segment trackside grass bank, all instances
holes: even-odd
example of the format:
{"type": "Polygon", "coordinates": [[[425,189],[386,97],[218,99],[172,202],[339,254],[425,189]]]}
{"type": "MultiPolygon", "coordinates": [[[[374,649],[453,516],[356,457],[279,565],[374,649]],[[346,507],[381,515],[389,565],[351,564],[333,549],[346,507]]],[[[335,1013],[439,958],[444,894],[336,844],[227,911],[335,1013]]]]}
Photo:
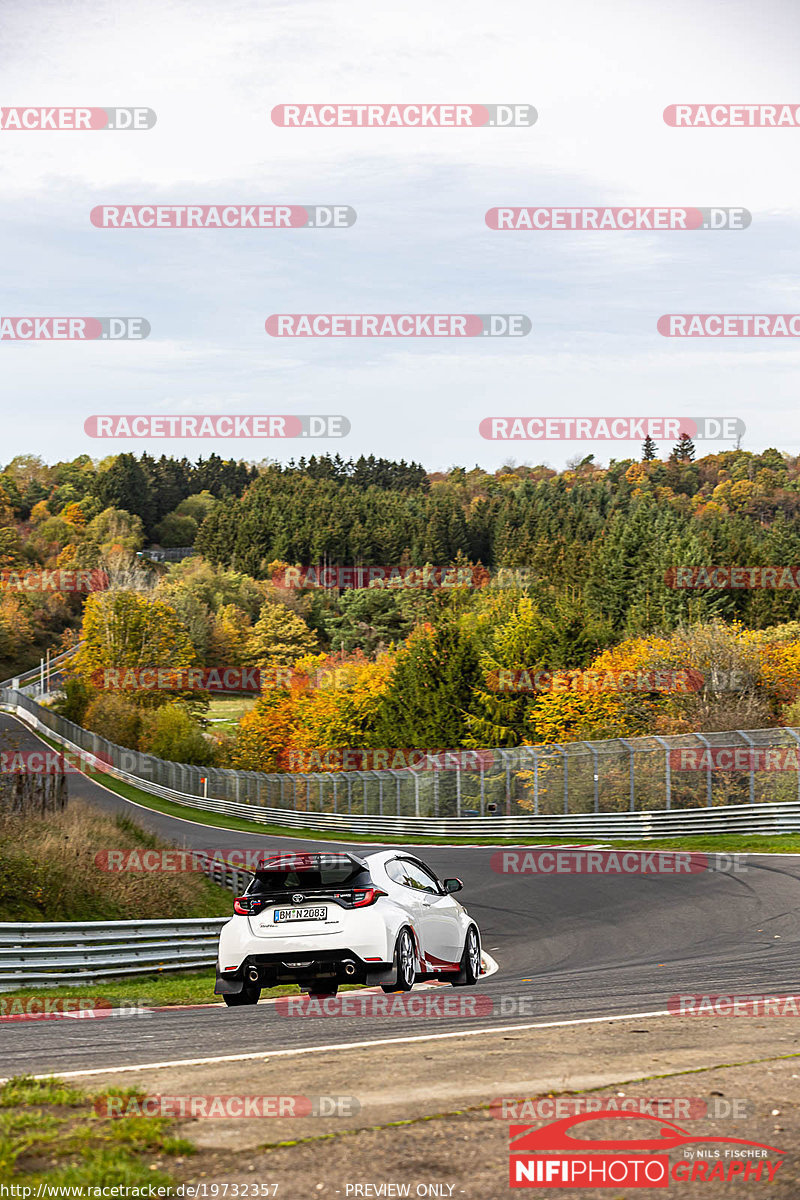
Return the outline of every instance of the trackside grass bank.
{"type": "Polygon", "coordinates": [[[224,916],[231,914],[231,894],[199,873],[163,873],[111,872],[101,869],[96,860],[100,851],[111,849],[133,850],[167,848],[166,844],[125,815],[108,816],[85,801],[71,799],[64,810],[54,813],[0,813],[0,921],[78,921],[152,919],[224,916]]]}
{"type": "MultiPolygon", "coordinates": [[[[116,1186],[143,1187],[145,1196],[149,1185],[170,1189],[174,1183],[171,1168],[182,1165],[196,1150],[190,1141],[173,1135],[174,1120],[158,1117],[128,1117],[116,1120],[97,1115],[95,1107],[115,1096],[125,1099],[142,1095],[137,1089],[109,1088],[91,1095],[56,1078],[46,1080],[18,1077],[0,1086],[0,1183],[31,1187],[33,1196],[47,1185],[80,1188],[116,1186]]],[[[12,1194],[18,1196],[26,1194],[18,1190],[12,1194]]]]}

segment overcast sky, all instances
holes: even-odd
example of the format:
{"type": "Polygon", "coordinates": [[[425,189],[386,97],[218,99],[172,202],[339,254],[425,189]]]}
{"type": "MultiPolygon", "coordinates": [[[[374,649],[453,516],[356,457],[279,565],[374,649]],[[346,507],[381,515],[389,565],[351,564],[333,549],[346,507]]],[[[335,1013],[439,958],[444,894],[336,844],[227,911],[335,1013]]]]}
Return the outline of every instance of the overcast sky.
{"type": "Polygon", "coordinates": [[[604,462],[638,453],[638,444],[487,442],[478,435],[479,420],[491,415],[734,416],[747,423],[744,448],[800,451],[795,381],[800,349],[793,340],[677,340],[660,337],[655,321],[667,312],[800,313],[800,254],[798,250],[800,129],[671,129],[662,120],[664,106],[678,102],[800,103],[800,13],[790,0],[656,3],[522,0],[270,2],[63,4],[5,1],[0,12],[3,105],[141,105],[156,110],[159,123],[149,132],[0,132],[2,316],[144,316],[153,329],[141,343],[0,343],[4,421],[0,459],[35,451],[48,460],[124,450],[286,459],[313,451],[414,458],[431,469],[499,465],[509,458],[560,466],[578,450],[604,462]],[[95,413],[255,413],[344,413],[353,431],[344,441],[97,441],[84,435],[83,421],[95,413]],[[492,232],[483,218],[495,205],[630,205],[743,206],[753,214],[752,226],[740,232],[492,232]],[[166,203],[336,203],[354,206],[358,223],[344,230],[103,230],[90,225],[95,204],[166,203]],[[540,117],[532,129],[284,129],[270,122],[276,103],[324,102],[533,103],[540,117]],[[533,323],[528,337],[512,340],[276,339],[265,334],[265,318],[278,313],[525,313],[533,323]]]}

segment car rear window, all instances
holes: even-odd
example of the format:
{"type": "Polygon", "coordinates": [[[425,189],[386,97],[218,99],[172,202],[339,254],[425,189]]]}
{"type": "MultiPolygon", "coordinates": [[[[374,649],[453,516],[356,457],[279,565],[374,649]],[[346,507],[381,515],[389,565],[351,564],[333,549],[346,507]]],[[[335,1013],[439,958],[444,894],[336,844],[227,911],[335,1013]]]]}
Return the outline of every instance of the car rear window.
{"type": "Polygon", "coordinates": [[[247,890],[248,894],[255,894],[288,890],[308,890],[322,888],[369,887],[372,882],[368,871],[358,864],[347,863],[340,865],[330,865],[322,866],[318,869],[291,869],[283,871],[272,871],[258,872],[247,890]]]}

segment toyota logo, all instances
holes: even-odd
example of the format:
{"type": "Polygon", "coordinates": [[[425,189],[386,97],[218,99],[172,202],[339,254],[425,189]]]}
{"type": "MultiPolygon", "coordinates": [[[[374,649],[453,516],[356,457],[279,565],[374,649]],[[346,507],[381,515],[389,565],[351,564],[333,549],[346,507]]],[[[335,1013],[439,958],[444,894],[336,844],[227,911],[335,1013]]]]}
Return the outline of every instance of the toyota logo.
{"type": "Polygon", "coordinates": [[[301,903],[304,899],[304,894],[292,894],[292,903],[301,903]]]}

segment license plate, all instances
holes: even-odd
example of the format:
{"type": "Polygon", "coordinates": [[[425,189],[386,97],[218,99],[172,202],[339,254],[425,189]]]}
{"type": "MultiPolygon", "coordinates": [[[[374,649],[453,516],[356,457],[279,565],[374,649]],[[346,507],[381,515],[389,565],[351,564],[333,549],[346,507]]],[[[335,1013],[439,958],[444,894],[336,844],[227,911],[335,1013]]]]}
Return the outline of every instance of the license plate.
{"type": "Polygon", "coordinates": [[[325,920],[327,917],[327,907],[317,907],[313,908],[279,908],[274,910],[273,915],[273,923],[280,923],[292,921],[325,920]]]}

